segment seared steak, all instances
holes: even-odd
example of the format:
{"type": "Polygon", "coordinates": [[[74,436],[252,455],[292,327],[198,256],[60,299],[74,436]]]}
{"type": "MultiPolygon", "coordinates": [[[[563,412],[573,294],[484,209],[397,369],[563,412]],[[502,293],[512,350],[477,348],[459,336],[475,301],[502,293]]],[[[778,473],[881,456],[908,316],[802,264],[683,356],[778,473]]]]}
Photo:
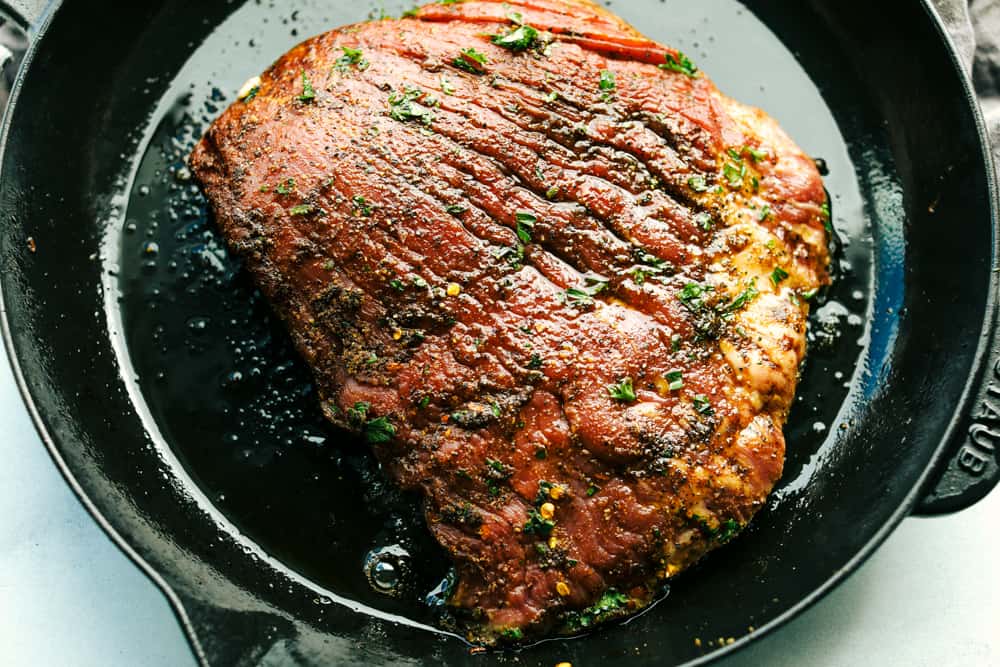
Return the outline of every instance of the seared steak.
{"type": "Polygon", "coordinates": [[[430,4],[403,17],[344,27],[308,40],[278,60],[212,125],[190,160],[225,235],[288,326],[316,377],[325,413],[334,424],[365,435],[396,482],[424,493],[429,530],[453,557],[458,576],[449,603],[466,614],[470,639],[485,642],[577,630],[644,607],[664,582],[737,534],[763,505],[783,470],[784,426],[804,353],[808,301],[828,280],[828,205],[818,169],[766,114],[726,98],[681,52],[653,42],[588,0],[471,1],[430,4]]]}

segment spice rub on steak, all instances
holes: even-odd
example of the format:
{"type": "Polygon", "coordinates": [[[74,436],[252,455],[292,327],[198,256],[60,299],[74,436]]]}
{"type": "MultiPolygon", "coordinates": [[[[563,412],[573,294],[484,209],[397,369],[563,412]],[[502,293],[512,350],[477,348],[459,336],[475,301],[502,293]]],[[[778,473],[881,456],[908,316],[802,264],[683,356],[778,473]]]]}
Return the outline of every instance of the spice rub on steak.
{"type": "Polygon", "coordinates": [[[589,0],[468,1],[427,5],[398,20],[386,19],[340,28],[304,42],[274,63],[210,128],[190,160],[225,236],[285,322],[314,374],[325,413],[333,423],[366,436],[394,481],[423,493],[429,530],[453,558],[458,577],[449,597],[471,640],[485,643],[577,631],[651,603],[663,583],[739,532],[760,509],[782,472],[785,424],[803,357],[809,300],[828,280],[828,204],[816,166],[766,114],[728,99],[681,53],[644,37],[589,0]]]}

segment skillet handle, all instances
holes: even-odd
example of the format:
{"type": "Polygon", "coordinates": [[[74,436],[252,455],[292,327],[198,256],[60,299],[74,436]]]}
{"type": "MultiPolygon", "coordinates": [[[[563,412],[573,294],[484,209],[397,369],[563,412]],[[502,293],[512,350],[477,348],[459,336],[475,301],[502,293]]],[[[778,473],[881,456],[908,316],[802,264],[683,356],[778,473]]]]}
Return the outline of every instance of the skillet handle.
{"type": "Polygon", "coordinates": [[[959,421],[943,457],[925,490],[926,494],[913,513],[919,516],[932,516],[956,512],[970,507],[989,494],[1000,481],[1000,339],[1000,332],[995,325],[984,362],[969,386],[974,388],[965,413],[959,421]]]}

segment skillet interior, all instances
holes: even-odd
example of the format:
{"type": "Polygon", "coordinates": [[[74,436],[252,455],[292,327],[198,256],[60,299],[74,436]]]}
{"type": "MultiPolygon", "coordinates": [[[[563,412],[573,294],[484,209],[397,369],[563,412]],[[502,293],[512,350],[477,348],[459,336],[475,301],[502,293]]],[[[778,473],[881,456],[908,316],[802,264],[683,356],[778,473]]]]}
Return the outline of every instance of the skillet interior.
{"type": "MultiPolygon", "coordinates": [[[[857,265],[837,289],[867,289],[865,224],[871,224],[875,241],[874,286],[869,342],[847,400],[822,371],[823,355],[814,355],[803,395],[834,435],[809,441],[813,415],[801,409],[789,439],[793,453],[784,487],[749,532],[675,585],[667,602],[629,625],[579,642],[550,642],[521,656],[528,664],[629,656],[631,664],[682,662],[708,651],[708,637],[740,637],[778,617],[842,572],[901,516],[939,444],[969,375],[986,307],[993,239],[985,167],[973,114],[934,26],[915,4],[899,1],[864,10],[831,1],[790,9],[785,2],[755,2],[749,6],[793,51],[834,112],[850,153],[835,156],[837,137],[802,135],[824,123],[790,85],[781,100],[739,89],[774,67],[766,43],[756,43],[731,3],[718,0],[692,9],[679,2],[631,2],[614,8],[653,35],[691,51],[727,92],[775,111],[798,140],[835,163],[830,189],[848,199],[836,209],[857,265]],[[690,23],[697,35],[647,26],[690,23]],[[727,21],[699,27],[700,14],[727,21]],[[893,20],[900,40],[879,30],[893,20]],[[916,54],[901,41],[927,45],[916,54]],[[865,196],[851,202],[858,181],[865,196]]],[[[138,198],[126,208],[136,157],[147,149],[143,130],[177,99],[176,75],[191,53],[234,8],[229,4],[163,2],[115,10],[122,33],[115,44],[90,44],[87,28],[102,12],[73,3],[57,12],[22,89],[3,163],[2,203],[12,217],[3,230],[4,294],[13,342],[32,396],[60,455],[97,508],[143,557],[165,575],[200,629],[206,652],[225,665],[232,657],[270,649],[272,658],[293,654],[302,662],[354,657],[459,659],[466,646],[317,601],[326,593],[269,558],[222,516],[205,491],[263,545],[311,578],[361,602],[364,594],[324,575],[324,534],[291,536],[312,520],[270,535],[217,497],[220,474],[196,460],[214,442],[210,410],[202,411],[178,441],[170,437],[184,419],[165,415],[151,384],[153,352],[133,314],[143,305],[141,289],[125,289],[125,321],[118,321],[118,285],[128,286],[133,263],[123,262],[124,282],[118,281],[119,229],[142,210],[138,198]],[[102,67],[69,69],[64,65],[88,50],[102,67]],[[119,361],[132,359],[140,381],[121,380],[119,361]],[[174,456],[178,453],[203,486],[197,489],[174,456]],[[301,542],[295,553],[281,552],[282,539],[301,542]],[[315,562],[304,562],[315,537],[315,562]]],[[[286,42],[248,63],[247,51],[232,45],[233,58],[201,80],[229,91],[276,54],[316,25],[271,19],[286,42]]],[[[364,17],[365,10],[317,8],[303,2],[302,13],[335,14],[324,26],[364,17]]],[[[841,352],[854,360],[859,332],[845,328],[841,352]]],[[[246,25],[246,34],[214,36],[245,43],[259,25],[246,25]]],[[[141,239],[141,233],[123,242],[126,259],[141,239]]],[[[790,60],[779,60],[789,81],[797,75],[790,60]]],[[[271,17],[287,16],[289,10],[270,8],[271,17]]]]}

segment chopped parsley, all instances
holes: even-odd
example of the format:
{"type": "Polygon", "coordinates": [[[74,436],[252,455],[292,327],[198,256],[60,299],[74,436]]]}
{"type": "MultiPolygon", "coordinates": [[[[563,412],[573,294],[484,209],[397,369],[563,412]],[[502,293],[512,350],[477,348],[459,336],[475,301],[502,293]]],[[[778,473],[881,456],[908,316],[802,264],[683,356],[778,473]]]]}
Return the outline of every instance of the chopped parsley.
{"type": "Polygon", "coordinates": [[[550,200],[555,200],[559,196],[560,192],[560,188],[557,186],[553,186],[546,191],[546,198],[550,200]]]}
{"type": "Polygon", "coordinates": [[[398,279],[393,279],[395,280],[390,281],[389,285],[398,292],[402,292],[406,289],[405,285],[402,281],[398,279]]]}
{"type": "Polygon", "coordinates": [[[743,152],[750,155],[754,162],[761,162],[767,159],[768,155],[766,152],[760,151],[748,146],[743,146],[743,152]]]}
{"type": "Polygon", "coordinates": [[[747,172],[745,164],[741,161],[738,163],[727,162],[723,168],[723,175],[730,187],[737,188],[742,186],[747,172]]]}
{"type": "Polygon", "coordinates": [[[446,207],[446,212],[453,215],[459,215],[469,210],[468,206],[460,204],[454,204],[446,207]]]}
{"type": "Polygon", "coordinates": [[[447,77],[442,76],[440,80],[440,85],[442,92],[446,95],[454,95],[455,89],[447,78],[447,77]]]}
{"type": "Polygon", "coordinates": [[[616,88],[616,75],[614,72],[605,69],[600,71],[599,89],[603,91],[602,98],[605,102],[611,99],[616,88]]]}
{"type": "Polygon", "coordinates": [[[677,391],[683,388],[684,384],[683,379],[683,375],[681,371],[674,371],[667,373],[665,377],[669,384],[669,389],[672,391],[677,391]]]}
{"type": "Polygon", "coordinates": [[[591,279],[587,278],[590,284],[584,287],[568,289],[563,295],[565,302],[570,305],[580,308],[586,308],[594,304],[594,297],[606,289],[608,283],[604,281],[591,279]]]}
{"type": "Polygon", "coordinates": [[[524,246],[520,245],[513,247],[504,247],[495,249],[491,252],[495,258],[499,260],[506,260],[510,267],[516,271],[523,267],[524,261],[524,246]]]}
{"type": "Polygon", "coordinates": [[[429,395],[423,397],[418,404],[421,409],[426,409],[429,405],[431,401],[431,397],[429,395]]]}
{"type": "Polygon", "coordinates": [[[365,426],[365,435],[366,439],[369,443],[376,444],[389,442],[396,435],[396,430],[394,426],[387,418],[383,416],[368,422],[365,426]]]}
{"type": "Polygon", "coordinates": [[[367,416],[367,414],[370,408],[370,404],[366,402],[356,402],[353,408],[348,409],[347,413],[348,419],[354,422],[364,422],[367,416]]]}
{"type": "Polygon", "coordinates": [[[577,631],[589,628],[596,624],[618,615],[629,606],[630,599],[627,595],[610,588],[594,605],[578,612],[572,612],[567,615],[567,624],[570,630],[577,631]]]}
{"type": "Polygon", "coordinates": [[[771,209],[769,205],[765,204],[762,208],[760,213],[759,220],[763,222],[770,218],[772,213],[771,209]]]}
{"type": "Polygon", "coordinates": [[[623,402],[635,402],[637,398],[633,384],[632,378],[625,378],[615,385],[611,385],[607,387],[609,394],[612,399],[623,402]]]}
{"type": "Polygon", "coordinates": [[[339,58],[335,61],[335,66],[339,71],[344,72],[348,70],[352,65],[357,67],[357,69],[362,71],[367,69],[371,64],[364,58],[362,50],[349,47],[341,47],[344,55],[339,58]]]}
{"type": "Polygon", "coordinates": [[[673,334],[671,337],[671,348],[672,352],[676,352],[680,351],[682,343],[682,339],[680,334],[673,334]]]}
{"type": "Polygon", "coordinates": [[[485,66],[488,62],[487,56],[470,47],[470,48],[462,50],[460,56],[456,57],[452,62],[455,67],[477,75],[485,73],[485,66]]]}
{"type": "Polygon", "coordinates": [[[591,497],[597,494],[601,490],[595,484],[590,484],[586,492],[588,497],[591,497]]]}
{"type": "MultiPolygon", "coordinates": [[[[509,478],[512,474],[510,468],[502,462],[498,460],[487,458],[486,461],[486,466],[492,474],[505,478],[509,478]]],[[[499,408],[496,409],[499,413],[499,408]]]]}
{"type": "Polygon", "coordinates": [[[390,95],[388,100],[390,107],[390,117],[397,121],[404,122],[412,120],[418,120],[428,125],[434,120],[435,115],[431,108],[419,102],[426,94],[418,89],[408,88],[402,93],[395,92],[390,95]]]}
{"type": "Polygon", "coordinates": [[[492,43],[515,52],[527,50],[535,46],[538,42],[539,33],[533,26],[522,24],[505,35],[494,35],[492,38],[492,43]]]}
{"type": "Polygon", "coordinates": [[[298,100],[302,102],[307,103],[314,101],[316,97],[316,92],[305,70],[302,70],[302,80],[303,90],[302,94],[297,97],[298,100]]]}
{"type": "Polygon", "coordinates": [[[317,210],[316,207],[310,204],[303,204],[292,207],[289,211],[290,215],[295,216],[303,216],[308,215],[312,213],[317,210]]]}
{"type": "Polygon", "coordinates": [[[759,291],[754,283],[751,280],[744,291],[737,296],[732,303],[725,307],[723,313],[732,313],[743,308],[759,296],[759,291]]]}
{"type": "Polygon", "coordinates": [[[510,628],[507,628],[501,631],[501,636],[505,639],[513,641],[518,641],[523,639],[523,632],[521,629],[514,627],[510,628]]]}
{"type": "Polygon", "coordinates": [[[665,63],[658,67],[664,70],[677,72],[693,78],[698,76],[698,69],[686,55],[679,51],[676,56],[670,53],[665,54],[665,63]]]}
{"type": "Polygon", "coordinates": [[[347,411],[347,417],[353,424],[361,426],[366,439],[369,443],[376,444],[389,442],[396,433],[396,429],[386,416],[370,420],[367,418],[371,405],[366,402],[357,402],[353,407],[347,411]]]}
{"type": "Polygon", "coordinates": [[[294,178],[289,178],[283,182],[278,184],[275,189],[278,194],[284,195],[288,195],[292,193],[295,189],[296,185],[294,178]]]}
{"type": "Polygon", "coordinates": [[[536,460],[543,460],[547,459],[547,448],[543,446],[539,446],[536,450],[535,455],[536,460]]]}
{"type": "Polygon", "coordinates": [[[714,414],[714,410],[709,399],[703,395],[694,396],[692,400],[695,411],[703,415],[710,416],[714,414]]]}
{"type": "Polygon", "coordinates": [[[771,280],[775,287],[779,286],[779,285],[789,277],[789,273],[780,267],[775,267],[771,275],[771,280]]]}
{"type": "Polygon", "coordinates": [[[736,519],[729,519],[721,524],[717,530],[715,537],[722,543],[727,543],[738,534],[742,527],[736,519]]]}
{"type": "Polygon", "coordinates": [[[709,292],[714,291],[713,287],[696,283],[688,283],[681,291],[678,298],[687,308],[693,312],[699,312],[704,306],[704,300],[709,292]]]}
{"type": "Polygon", "coordinates": [[[704,176],[695,176],[690,178],[687,183],[689,188],[694,191],[700,193],[708,192],[709,187],[704,176]]]}
{"type": "Polygon", "coordinates": [[[528,520],[524,525],[522,531],[527,534],[534,534],[547,537],[552,533],[556,525],[554,520],[550,519],[546,519],[542,517],[538,509],[532,508],[528,514],[528,520]]]}
{"type": "Polygon", "coordinates": [[[541,369],[544,363],[542,357],[537,353],[533,353],[527,365],[527,369],[536,370],[541,369]]]}
{"type": "Polygon", "coordinates": [[[712,217],[709,213],[702,212],[696,215],[694,221],[696,225],[705,231],[711,231],[714,225],[712,217]]]}
{"type": "Polygon", "coordinates": [[[365,197],[358,195],[351,198],[356,208],[355,212],[366,218],[371,215],[373,211],[373,207],[367,203],[365,197]]]}
{"type": "Polygon", "coordinates": [[[519,211],[515,214],[516,224],[516,232],[519,239],[522,243],[527,244],[532,243],[532,232],[537,219],[534,215],[528,212],[519,211]]]}

